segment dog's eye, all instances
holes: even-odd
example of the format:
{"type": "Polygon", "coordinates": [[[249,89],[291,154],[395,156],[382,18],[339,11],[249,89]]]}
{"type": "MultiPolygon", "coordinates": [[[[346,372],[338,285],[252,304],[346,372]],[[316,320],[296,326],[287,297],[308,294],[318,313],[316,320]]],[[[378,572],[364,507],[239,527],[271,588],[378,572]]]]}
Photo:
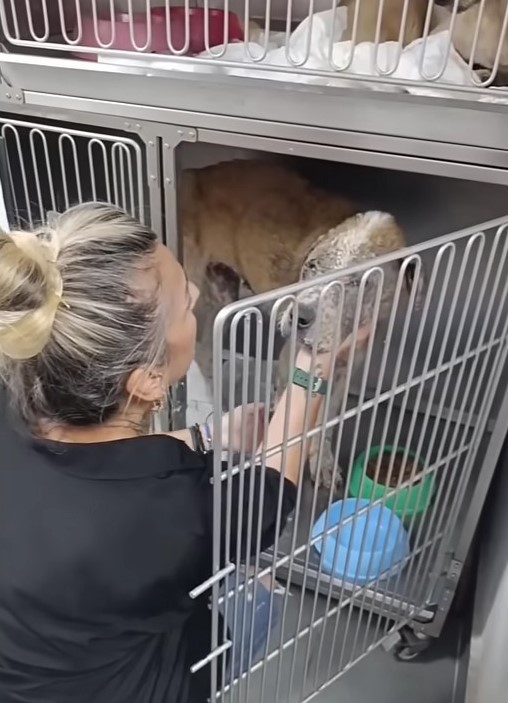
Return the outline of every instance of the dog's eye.
{"type": "Polygon", "coordinates": [[[314,274],[317,273],[317,266],[315,262],[311,261],[312,262],[308,262],[307,267],[306,266],[308,273],[314,274]]]}

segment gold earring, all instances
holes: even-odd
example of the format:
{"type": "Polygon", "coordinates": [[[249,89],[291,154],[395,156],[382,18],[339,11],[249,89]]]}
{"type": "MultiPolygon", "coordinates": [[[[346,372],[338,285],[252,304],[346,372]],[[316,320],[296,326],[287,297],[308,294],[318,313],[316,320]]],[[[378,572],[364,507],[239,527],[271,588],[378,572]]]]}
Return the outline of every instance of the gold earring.
{"type": "Polygon", "coordinates": [[[160,399],[153,403],[151,411],[155,414],[161,411],[163,407],[163,401],[164,400],[160,399]]]}

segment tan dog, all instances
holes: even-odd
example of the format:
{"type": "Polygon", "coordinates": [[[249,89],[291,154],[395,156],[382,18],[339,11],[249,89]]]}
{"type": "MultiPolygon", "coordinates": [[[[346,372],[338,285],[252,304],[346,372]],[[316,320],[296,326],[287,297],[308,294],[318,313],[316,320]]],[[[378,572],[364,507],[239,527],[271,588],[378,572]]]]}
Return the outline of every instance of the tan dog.
{"type": "Polygon", "coordinates": [[[344,198],[318,190],[292,169],[280,163],[254,160],[233,160],[197,170],[184,171],[182,180],[181,211],[184,247],[184,260],[189,277],[201,288],[209,264],[215,262],[225,264],[235,271],[255,293],[265,292],[297,280],[305,254],[318,237],[356,212],[354,205],[344,198]]]}
{"type": "MultiPolygon", "coordinates": [[[[354,205],[343,198],[317,189],[286,165],[260,161],[231,161],[195,171],[183,172],[182,219],[185,263],[189,276],[204,292],[196,310],[200,329],[196,358],[205,378],[211,379],[211,341],[210,327],[217,312],[237,295],[241,276],[257,294],[300,280],[307,280],[399,249],[405,245],[404,235],[390,215],[380,212],[356,214],[354,205]],[[217,263],[223,263],[238,274],[238,279],[225,275],[223,267],[217,267],[217,263]]],[[[317,335],[320,349],[329,349],[336,324],[339,302],[333,292],[325,297],[321,304],[322,316],[319,330],[314,326],[320,289],[310,286],[299,297],[299,315],[304,309],[306,317],[305,323],[300,322],[298,332],[300,343],[312,346],[317,335]]],[[[345,281],[345,295],[342,306],[340,338],[345,340],[351,333],[359,287],[357,278],[345,281]]],[[[314,443],[310,464],[312,477],[329,487],[334,473],[330,439],[328,435],[319,473],[317,460],[319,441],[314,443]]],[[[382,291],[379,319],[388,317],[400,268],[400,260],[384,266],[385,280],[382,291]]],[[[344,363],[338,363],[331,404],[334,413],[338,412],[344,391],[344,363]]],[[[375,297],[371,288],[362,301],[362,331],[366,330],[372,317],[375,297]]],[[[282,331],[287,333],[289,310],[281,321],[282,331]]],[[[360,332],[360,346],[364,345],[367,336],[360,332]]]]}
{"type": "MultiPolygon", "coordinates": [[[[405,46],[422,36],[427,12],[428,0],[407,0],[407,8],[404,16],[405,0],[384,0],[382,11],[380,27],[379,42],[398,41],[400,36],[402,41],[402,45],[405,46]]],[[[352,39],[355,14],[357,14],[357,29],[355,37],[355,42],[375,41],[381,0],[346,0],[342,4],[348,7],[348,26],[343,38],[348,40],[352,39]]]]}
{"type": "MultiPolygon", "coordinates": [[[[451,29],[453,46],[461,56],[472,64],[484,68],[479,73],[479,77],[484,80],[489,77],[496,65],[496,58],[499,51],[495,76],[497,84],[506,85],[508,81],[508,31],[501,35],[507,9],[507,0],[458,0],[456,16],[452,23],[454,0],[434,0],[429,26],[432,34],[451,29]],[[478,34],[475,47],[473,46],[476,32],[478,34]]],[[[423,36],[429,7],[431,0],[407,0],[407,7],[404,0],[384,0],[380,25],[379,42],[398,41],[400,35],[403,47],[423,36]]],[[[355,37],[356,43],[367,41],[375,41],[378,21],[378,15],[382,0],[346,0],[342,4],[348,7],[348,26],[343,39],[352,39],[354,20],[357,13],[357,29],[355,37]]]]}
{"type": "Polygon", "coordinates": [[[184,262],[189,278],[202,290],[196,309],[198,331],[196,361],[205,379],[212,385],[212,327],[216,314],[228,303],[238,299],[241,278],[254,293],[263,293],[298,280],[305,254],[318,237],[354,213],[356,209],[348,200],[316,189],[304,178],[287,166],[276,162],[252,160],[234,160],[199,169],[184,171],[182,175],[181,214],[184,248],[184,262]]]}
{"type": "MultiPolygon", "coordinates": [[[[400,35],[403,47],[422,36],[424,27],[428,4],[428,0],[408,0],[407,9],[404,14],[404,0],[384,0],[381,17],[379,42],[398,41],[400,35]]],[[[380,6],[382,0],[342,0],[337,6],[347,8],[347,26],[340,40],[352,40],[356,17],[355,44],[375,41],[380,6]]],[[[248,40],[263,43],[264,29],[256,21],[249,21],[248,40]]]]}
{"type": "Polygon", "coordinates": [[[452,26],[454,0],[436,0],[437,6],[435,16],[441,19],[433,31],[437,32],[452,28],[452,42],[460,55],[467,61],[487,69],[485,77],[489,77],[492,70],[495,66],[496,56],[499,50],[499,57],[497,74],[506,76],[508,72],[508,31],[502,37],[502,30],[508,8],[507,0],[474,0],[458,0],[457,12],[452,26]],[[472,46],[478,27],[478,33],[476,47],[472,46]]]}

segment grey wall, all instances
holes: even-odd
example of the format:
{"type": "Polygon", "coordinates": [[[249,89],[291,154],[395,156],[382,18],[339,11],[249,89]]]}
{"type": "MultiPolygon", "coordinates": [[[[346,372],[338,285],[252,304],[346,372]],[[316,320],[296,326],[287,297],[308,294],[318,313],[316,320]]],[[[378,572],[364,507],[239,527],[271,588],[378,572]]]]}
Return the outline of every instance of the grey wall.
{"type": "Polygon", "coordinates": [[[484,528],[482,536],[470,653],[470,657],[467,686],[466,703],[505,703],[508,695],[508,670],[506,663],[508,648],[508,512],[506,508],[508,497],[508,453],[505,448],[504,459],[500,465],[485,513],[484,528]]]}

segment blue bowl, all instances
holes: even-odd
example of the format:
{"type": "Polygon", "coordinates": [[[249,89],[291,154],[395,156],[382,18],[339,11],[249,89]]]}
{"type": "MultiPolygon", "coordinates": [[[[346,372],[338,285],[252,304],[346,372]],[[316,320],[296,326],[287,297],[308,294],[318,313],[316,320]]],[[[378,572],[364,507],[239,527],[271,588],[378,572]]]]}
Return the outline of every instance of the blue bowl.
{"type": "Polygon", "coordinates": [[[345,581],[362,584],[372,580],[389,578],[402,568],[401,563],[410,553],[409,539],[407,533],[398,517],[387,508],[381,505],[371,505],[369,500],[351,498],[338,501],[330,506],[326,528],[325,526],[326,510],[314,524],[312,531],[312,539],[322,536],[324,531],[339,525],[337,530],[325,536],[314,545],[318,552],[322,554],[322,566],[325,571],[345,581]],[[354,513],[364,509],[360,516],[354,513]]]}

